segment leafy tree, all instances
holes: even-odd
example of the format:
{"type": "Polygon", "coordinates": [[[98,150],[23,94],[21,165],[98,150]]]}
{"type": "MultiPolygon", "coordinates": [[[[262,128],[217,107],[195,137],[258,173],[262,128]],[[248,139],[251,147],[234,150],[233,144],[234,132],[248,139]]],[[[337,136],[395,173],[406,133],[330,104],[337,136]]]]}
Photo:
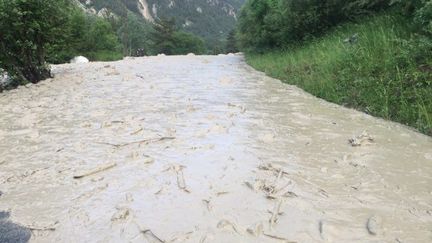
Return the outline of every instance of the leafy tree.
{"type": "Polygon", "coordinates": [[[204,41],[200,38],[198,37],[193,34],[180,31],[176,32],[174,32],[173,37],[174,43],[174,47],[171,54],[180,55],[186,54],[190,53],[201,54],[205,52],[204,41]]]}
{"type": "Polygon", "coordinates": [[[47,50],[47,61],[51,63],[62,63],[67,62],[75,56],[81,55],[85,55],[84,51],[86,44],[86,36],[88,32],[88,22],[86,14],[80,9],[75,7],[72,7],[67,15],[63,17],[67,19],[67,20],[63,26],[63,29],[65,34],[54,43],[49,43],[47,50]]]}
{"type": "Polygon", "coordinates": [[[36,1],[28,0],[0,0],[0,64],[9,74],[15,80],[15,84],[30,82],[35,83],[51,76],[49,67],[46,64],[46,51],[48,45],[52,45],[56,43],[66,35],[64,26],[67,22],[66,16],[70,7],[68,0],[40,0],[36,1]]]}
{"type": "Polygon", "coordinates": [[[236,36],[236,34],[235,30],[231,30],[228,35],[226,44],[225,51],[228,53],[233,53],[238,52],[236,36]]]}
{"type": "Polygon", "coordinates": [[[86,46],[83,48],[89,51],[108,50],[114,51],[118,50],[119,44],[118,39],[110,24],[106,21],[104,19],[95,17],[92,21],[89,27],[89,30],[86,36],[86,46]]]}
{"type": "Polygon", "coordinates": [[[128,13],[125,20],[123,18],[123,23],[121,27],[117,31],[122,43],[123,47],[123,53],[129,56],[137,54],[138,50],[142,50],[145,52],[141,54],[151,54],[150,42],[149,35],[151,28],[149,24],[143,20],[138,18],[135,14],[128,13]]]}
{"type": "Polygon", "coordinates": [[[175,46],[174,35],[175,30],[176,32],[176,27],[174,18],[170,18],[172,19],[163,19],[159,20],[154,24],[152,33],[151,38],[154,44],[153,47],[155,51],[159,53],[163,53],[169,55],[173,54],[173,50],[175,46]]]}
{"type": "Polygon", "coordinates": [[[196,36],[190,33],[182,32],[178,31],[175,24],[175,20],[172,18],[170,19],[162,19],[157,21],[153,27],[154,29],[151,35],[151,38],[153,42],[153,50],[159,53],[163,53],[169,55],[173,55],[186,54],[192,52],[199,54],[204,53],[204,44],[203,40],[196,36]]]}
{"type": "Polygon", "coordinates": [[[414,19],[416,24],[418,24],[422,29],[423,33],[424,33],[430,37],[432,37],[432,0],[421,1],[423,3],[415,13],[415,17],[414,19]]]}
{"type": "Polygon", "coordinates": [[[121,45],[118,37],[112,26],[116,24],[115,22],[110,22],[106,19],[91,15],[86,13],[77,7],[73,7],[64,18],[67,20],[63,27],[66,34],[59,38],[55,44],[49,46],[47,60],[52,63],[62,63],[67,62],[72,58],[76,56],[81,55],[88,57],[91,60],[98,60],[102,61],[115,60],[122,57],[121,50],[121,45]]]}

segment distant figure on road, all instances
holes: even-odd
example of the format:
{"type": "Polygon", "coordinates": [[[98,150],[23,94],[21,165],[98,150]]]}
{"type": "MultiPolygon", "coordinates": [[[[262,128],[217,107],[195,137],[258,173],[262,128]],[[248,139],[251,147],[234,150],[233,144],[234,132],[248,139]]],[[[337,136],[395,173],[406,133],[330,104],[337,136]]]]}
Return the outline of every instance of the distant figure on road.
{"type": "Polygon", "coordinates": [[[136,57],[140,57],[145,56],[145,52],[144,48],[141,48],[137,49],[136,53],[136,57]]]}

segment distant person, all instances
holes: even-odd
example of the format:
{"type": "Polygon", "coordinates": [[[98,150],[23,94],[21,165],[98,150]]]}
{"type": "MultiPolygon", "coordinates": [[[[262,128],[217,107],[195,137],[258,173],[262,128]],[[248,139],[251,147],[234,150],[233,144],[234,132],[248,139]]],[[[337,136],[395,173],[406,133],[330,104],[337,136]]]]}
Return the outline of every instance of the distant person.
{"type": "Polygon", "coordinates": [[[137,48],[136,55],[138,57],[146,56],[144,55],[146,54],[144,48],[139,48],[138,50],[137,48]]]}

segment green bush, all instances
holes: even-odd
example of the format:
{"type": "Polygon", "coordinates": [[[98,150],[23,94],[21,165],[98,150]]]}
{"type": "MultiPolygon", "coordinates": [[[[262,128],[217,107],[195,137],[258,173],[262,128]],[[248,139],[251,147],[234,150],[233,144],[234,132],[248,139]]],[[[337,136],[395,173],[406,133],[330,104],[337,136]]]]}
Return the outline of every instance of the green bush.
{"type": "Polygon", "coordinates": [[[204,53],[205,50],[204,41],[200,38],[193,34],[180,31],[178,31],[173,34],[173,39],[175,44],[173,50],[172,49],[172,54],[177,55],[182,55],[190,53],[200,54],[204,53]]]}
{"type": "Polygon", "coordinates": [[[130,56],[137,55],[140,49],[141,54],[149,55],[153,53],[151,47],[151,42],[149,36],[150,36],[151,28],[150,24],[139,18],[134,14],[128,13],[126,19],[123,19],[121,24],[117,31],[117,32],[120,37],[123,47],[123,51],[124,55],[130,56]]]}
{"type": "Polygon", "coordinates": [[[388,0],[357,0],[353,1],[333,0],[249,0],[242,9],[239,19],[238,29],[239,33],[238,37],[241,44],[244,49],[255,50],[263,50],[277,47],[281,47],[316,36],[318,36],[326,32],[329,28],[367,13],[381,10],[389,7],[392,1],[388,0]]]}
{"type": "Polygon", "coordinates": [[[122,58],[121,51],[122,47],[118,37],[111,24],[105,19],[86,14],[81,9],[74,7],[64,16],[65,22],[63,29],[66,34],[59,38],[55,44],[49,46],[48,51],[48,61],[51,63],[63,63],[67,62],[74,57],[80,55],[88,57],[91,60],[97,61],[110,60],[117,60],[122,58]]]}
{"type": "Polygon", "coordinates": [[[169,55],[179,55],[191,53],[202,54],[205,50],[204,41],[200,38],[190,33],[182,32],[177,30],[174,19],[164,19],[157,21],[153,27],[154,29],[151,35],[151,39],[153,42],[152,49],[157,53],[163,53],[169,55]]]}
{"type": "Polygon", "coordinates": [[[417,24],[421,27],[424,33],[430,37],[432,37],[432,0],[427,0],[429,1],[424,1],[421,7],[416,11],[414,19],[417,24]]]}
{"type": "Polygon", "coordinates": [[[50,71],[46,63],[47,49],[48,45],[58,45],[67,34],[64,28],[68,21],[63,17],[66,16],[70,7],[68,1],[64,0],[41,0],[37,1],[21,0],[0,0],[0,66],[7,71],[14,81],[14,85],[22,84],[27,82],[31,82],[35,83],[46,78],[50,77],[50,71]]]}

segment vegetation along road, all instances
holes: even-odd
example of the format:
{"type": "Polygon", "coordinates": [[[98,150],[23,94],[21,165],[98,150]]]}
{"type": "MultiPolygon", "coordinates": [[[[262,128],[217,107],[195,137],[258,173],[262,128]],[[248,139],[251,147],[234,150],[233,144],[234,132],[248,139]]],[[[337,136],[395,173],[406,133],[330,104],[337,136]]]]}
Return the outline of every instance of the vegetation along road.
{"type": "Polygon", "coordinates": [[[22,241],[41,242],[430,242],[432,238],[432,138],[399,124],[380,119],[318,99],[297,88],[268,77],[246,65],[241,55],[199,56],[190,55],[131,58],[111,63],[66,64],[54,66],[55,78],[0,93],[0,222],[12,229],[22,241]]]}

